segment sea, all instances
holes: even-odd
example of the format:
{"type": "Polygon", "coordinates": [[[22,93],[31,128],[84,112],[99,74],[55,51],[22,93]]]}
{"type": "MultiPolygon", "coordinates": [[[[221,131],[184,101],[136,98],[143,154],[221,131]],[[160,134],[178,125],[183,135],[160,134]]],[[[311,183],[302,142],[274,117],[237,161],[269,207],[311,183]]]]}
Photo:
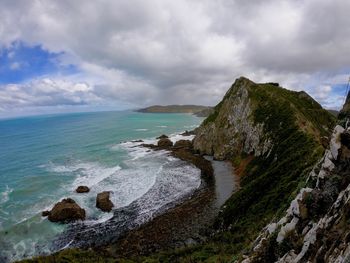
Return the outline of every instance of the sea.
{"type": "Polygon", "coordinates": [[[100,225],[112,218],[116,211],[129,207],[137,207],[135,223],[145,223],[169,204],[188,196],[201,186],[200,170],[189,164],[182,163],[164,151],[153,151],[140,146],[142,139],[144,143],[155,143],[158,135],[167,134],[173,142],[180,139],[193,139],[179,135],[182,131],[195,129],[203,119],[189,114],[141,113],[130,111],[117,112],[77,113],[37,116],[0,120],[0,262],[7,262],[52,252],[70,245],[69,240],[57,247],[57,240],[68,240],[62,237],[70,225],[49,222],[47,218],[41,216],[42,211],[51,209],[56,202],[68,197],[73,198],[86,212],[87,218],[83,225],[100,225]],[[103,191],[111,191],[111,198],[115,206],[110,213],[105,213],[95,208],[96,194],[103,191]],[[82,194],[74,193],[78,185],[85,185],[91,188],[89,193],[82,194]]]}

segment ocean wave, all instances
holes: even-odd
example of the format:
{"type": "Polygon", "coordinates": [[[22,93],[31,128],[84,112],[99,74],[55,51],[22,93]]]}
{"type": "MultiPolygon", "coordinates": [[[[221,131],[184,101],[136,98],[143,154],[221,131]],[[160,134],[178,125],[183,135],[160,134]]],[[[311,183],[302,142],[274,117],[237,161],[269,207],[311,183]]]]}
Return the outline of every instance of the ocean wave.
{"type": "Polygon", "coordinates": [[[193,135],[188,136],[184,136],[180,134],[173,134],[169,136],[169,139],[174,143],[180,140],[193,140],[195,136],[193,135]]]}
{"type": "Polygon", "coordinates": [[[3,204],[9,201],[10,197],[9,199],[9,195],[13,192],[13,189],[9,187],[8,186],[7,184],[6,187],[5,191],[1,192],[0,197],[0,204],[3,204]]]}
{"type": "Polygon", "coordinates": [[[112,167],[108,167],[104,166],[97,162],[92,162],[74,161],[74,162],[63,165],[50,163],[49,170],[58,173],[72,173],[77,174],[77,178],[74,180],[73,185],[75,187],[81,185],[86,185],[90,187],[99,183],[121,169],[119,165],[112,167]]]}
{"type": "Polygon", "coordinates": [[[155,127],[159,128],[167,128],[169,126],[163,125],[160,125],[155,127]]]}
{"type": "Polygon", "coordinates": [[[199,126],[200,125],[195,125],[197,124],[193,125],[184,125],[184,128],[195,128],[199,126]]]}
{"type": "Polygon", "coordinates": [[[142,128],[138,128],[140,129],[135,129],[135,131],[148,131],[148,129],[142,128]]]}

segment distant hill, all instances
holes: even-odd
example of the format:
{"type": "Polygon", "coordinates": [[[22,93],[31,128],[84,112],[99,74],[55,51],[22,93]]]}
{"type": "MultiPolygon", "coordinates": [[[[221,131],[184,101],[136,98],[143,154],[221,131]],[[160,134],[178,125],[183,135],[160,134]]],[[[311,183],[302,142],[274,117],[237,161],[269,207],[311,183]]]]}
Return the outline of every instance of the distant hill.
{"type": "Polygon", "coordinates": [[[338,116],[339,112],[340,111],[328,109],[328,113],[329,112],[336,117],[338,116]]]}
{"type": "Polygon", "coordinates": [[[136,110],[137,112],[152,113],[191,113],[203,117],[207,116],[209,114],[211,107],[198,105],[168,105],[164,106],[160,105],[154,105],[152,106],[136,110]]]}

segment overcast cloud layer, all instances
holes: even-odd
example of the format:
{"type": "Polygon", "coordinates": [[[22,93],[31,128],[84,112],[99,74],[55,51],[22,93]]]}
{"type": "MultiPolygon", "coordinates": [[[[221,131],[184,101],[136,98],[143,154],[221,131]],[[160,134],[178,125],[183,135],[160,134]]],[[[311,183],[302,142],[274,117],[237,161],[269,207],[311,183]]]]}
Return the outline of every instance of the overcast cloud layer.
{"type": "MultiPolygon", "coordinates": [[[[78,70],[71,74],[55,72],[16,83],[5,83],[0,86],[0,112],[25,111],[27,107],[38,107],[86,105],[100,105],[115,103],[116,108],[135,107],[153,104],[185,103],[214,105],[220,100],[235,78],[243,75],[257,82],[277,81],[286,88],[297,90],[305,90],[327,108],[340,108],[345,90],[341,84],[345,84],[350,66],[350,0],[268,0],[204,1],[128,0],[110,1],[104,0],[94,1],[66,0],[54,1],[0,0],[0,48],[10,50],[19,42],[29,46],[40,46],[47,52],[60,54],[56,61],[60,66],[74,65],[78,70]]],[[[20,70],[21,63],[14,61],[8,66],[13,70],[20,70]]]]}

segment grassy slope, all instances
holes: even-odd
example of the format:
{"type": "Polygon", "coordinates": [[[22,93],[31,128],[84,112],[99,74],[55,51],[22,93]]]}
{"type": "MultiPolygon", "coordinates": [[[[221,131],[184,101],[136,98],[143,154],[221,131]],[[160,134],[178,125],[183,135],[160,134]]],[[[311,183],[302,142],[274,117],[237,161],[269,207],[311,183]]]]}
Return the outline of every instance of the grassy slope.
{"type": "MultiPolygon", "coordinates": [[[[259,84],[248,90],[254,107],[253,117],[255,122],[264,124],[265,133],[273,138],[274,145],[269,155],[252,158],[242,155],[235,158],[236,162],[252,159],[245,168],[241,180],[241,189],[232,196],[226,203],[222,213],[217,220],[217,227],[220,231],[204,244],[160,253],[147,257],[140,257],[121,262],[229,262],[238,258],[240,254],[249,248],[251,243],[257,236],[259,232],[265,225],[285,211],[291,200],[300,188],[304,186],[307,174],[322,154],[323,150],[318,141],[321,136],[327,135],[327,127],[332,127],[335,119],[304,93],[292,92],[269,84],[259,84]]],[[[93,252],[81,252],[84,262],[99,262],[100,257],[93,252]]],[[[65,252],[66,262],[72,262],[81,256],[76,250],[65,252]]],[[[214,121],[222,103],[219,103],[215,108],[214,113],[205,120],[204,124],[214,121]]],[[[54,259],[62,254],[47,257],[45,262],[60,262],[54,259]]],[[[224,99],[233,94],[236,89],[232,89],[226,94],[224,99]]],[[[105,256],[106,262],[110,259],[105,256]]]]}

